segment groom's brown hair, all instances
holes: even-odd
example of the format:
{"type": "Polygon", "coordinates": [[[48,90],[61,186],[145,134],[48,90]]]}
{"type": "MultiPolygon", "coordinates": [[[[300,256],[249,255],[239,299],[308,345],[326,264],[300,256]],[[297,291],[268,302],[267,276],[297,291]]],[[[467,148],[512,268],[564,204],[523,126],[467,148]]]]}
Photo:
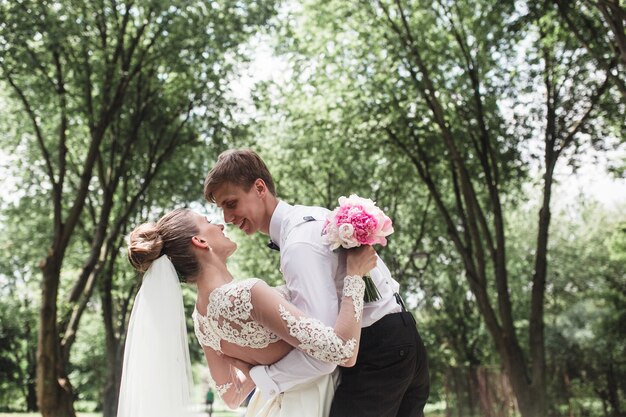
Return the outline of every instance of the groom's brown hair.
{"type": "Polygon", "coordinates": [[[271,175],[266,165],[259,155],[250,149],[241,148],[243,149],[233,149],[222,152],[219,156],[216,163],[206,176],[204,184],[204,197],[208,202],[215,203],[213,192],[222,185],[226,183],[236,184],[248,192],[258,178],[262,179],[265,183],[270,193],[275,196],[275,186],[271,175]]]}

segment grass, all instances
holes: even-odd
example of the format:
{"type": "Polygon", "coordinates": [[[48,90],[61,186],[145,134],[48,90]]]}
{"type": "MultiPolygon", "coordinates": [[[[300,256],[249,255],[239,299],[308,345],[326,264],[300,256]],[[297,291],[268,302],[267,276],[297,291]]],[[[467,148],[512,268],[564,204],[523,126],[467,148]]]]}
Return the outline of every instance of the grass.
{"type": "MultiPolygon", "coordinates": [[[[445,417],[445,412],[442,407],[444,403],[437,403],[435,404],[427,404],[425,411],[425,417],[445,417]]],[[[214,409],[212,416],[215,417],[240,417],[245,413],[243,408],[234,411],[219,407],[218,409],[214,409]]],[[[0,413],[0,417],[41,417],[41,414],[37,413],[0,413]]],[[[77,417],[102,417],[102,413],[89,413],[77,412],[77,417]]],[[[199,412],[193,417],[209,417],[206,413],[199,412]]]]}
{"type": "MultiPolygon", "coordinates": [[[[41,417],[41,413],[0,413],[0,417],[41,417]]],[[[76,417],[102,417],[102,413],[84,413],[78,412],[76,417]]]]}
{"type": "MultiPolygon", "coordinates": [[[[241,408],[233,411],[227,408],[225,404],[218,398],[214,405],[214,409],[211,417],[240,417],[244,415],[245,408],[241,408]]],[[[41,417],[41,413],[28,413],[24,412],[6,413],[0,412],[0,417],[41,417]]],[[[204,404],[197,403],[193,407],[193,417],[208,417],[207,413],[203,412],[204,408],[204,404]]],[[[76,416],[79,417],[102,417],[102,412],[83,412],[77,411],[76,416]]],[[[85,409],[93,409],[94,403],[86,403],[75,404],[75,406],[85,409]]]]}
{"type": "MultiPolygon", "coordinates": [[[[239,417],[243,415],[243,411],[219,410],[214,410],[212,417],[239,417]]],[[[41,414],[37,413],[0,413],[0,417],[41,417],[41,414]]],[[[98,413],[84,413],[78,412],[76,417],[102,417],[102,414],[98,413]]],[[[427,417],[442,417],[446,414],[437,412],[428,412],[424,414],[427,417]]],[[[195,416],[200,417],[208,417],[208,414],[199,413],[195,416]]]]}
{"type": "MultiPolygon", "coordinates": [[[[214,410],[212,417],[239,417],[243,415],[243,411],[219,410],[214,410]]],[[[0,413],[0,417],[41,417],[41,413],[0,413]]],[[[86,413],[78,412],[76,417],[102,417],[102,413],[86,413]]],[[[198,417],[208,417],[208,414],[204,413],[199,413],[195,415],[198,417]]]]}
{"type": "MultiPolygon", "coordinates": [[[[41,413],[0,413],[0,417],[41,417],[41,413]]],[[[77,413],[77,417],[102,417],[102,414],[98,413],[77,413]]]]}

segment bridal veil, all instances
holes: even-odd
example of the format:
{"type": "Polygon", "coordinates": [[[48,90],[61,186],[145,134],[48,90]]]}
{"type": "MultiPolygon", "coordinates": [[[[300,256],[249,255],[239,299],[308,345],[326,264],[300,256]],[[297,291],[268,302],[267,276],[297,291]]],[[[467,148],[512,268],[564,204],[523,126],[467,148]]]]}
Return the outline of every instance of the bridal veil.
{"type": "Polygon", "coordinates": [[[117,417],[176,417],[189,415],[191,376],[191,370],[186,325],[181,288],[173,265],[167,256],[162,256],[153,262],[144,275],[143,282],[134,302],[129,324],[125,347],[123,367],[117,417]]]}

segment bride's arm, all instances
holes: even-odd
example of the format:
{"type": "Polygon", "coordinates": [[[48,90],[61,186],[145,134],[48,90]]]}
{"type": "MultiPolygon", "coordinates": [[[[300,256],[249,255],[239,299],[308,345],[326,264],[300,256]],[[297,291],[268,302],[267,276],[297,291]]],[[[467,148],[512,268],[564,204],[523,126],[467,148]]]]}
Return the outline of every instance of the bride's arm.
{"type": "Polygon", "coordinates": [[[356,359],[360,337],[360,323],[363,306],[363,297],[365,285],[361,277],[375,266],[377,258],[374,250],[370,246],[349,251],[347,261],[347,277],[345,278],[340,311],[334,327],[327,326],[317,319],[308,316],[296,307],[286,301],[275,291],[265,283],[260,281],[252,287],[251,292],[253,308],[252,315],[254,319],[275,333],[282,339],[291,345],[315,358],[325,362],[346,366],[354,366],[356,359]]]}
{"type": "Polygon", "coordinates": [[[205,346],[203,348],[212,378],[215,382],[216,386],[216,391],[229,408],[237,409],[255,387],[255,385],[249,375],[250,364],[234,358],[219,354],[211,348],[205,346]]]}

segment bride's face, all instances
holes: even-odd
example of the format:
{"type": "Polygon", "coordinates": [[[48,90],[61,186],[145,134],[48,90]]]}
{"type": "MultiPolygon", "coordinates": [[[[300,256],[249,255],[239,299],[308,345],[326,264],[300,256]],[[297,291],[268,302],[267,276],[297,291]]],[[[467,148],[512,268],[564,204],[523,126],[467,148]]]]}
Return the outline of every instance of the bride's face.
{"type": "Polygon", "coordinates": [[[198,236],[207,242],[213,252],[222,259],[227,259],[236,250],[237,245],[224,234],[224,225],[211,223],[206,217],[199,214],[194,214],[196,223],[199,230],[198,236]]]}

